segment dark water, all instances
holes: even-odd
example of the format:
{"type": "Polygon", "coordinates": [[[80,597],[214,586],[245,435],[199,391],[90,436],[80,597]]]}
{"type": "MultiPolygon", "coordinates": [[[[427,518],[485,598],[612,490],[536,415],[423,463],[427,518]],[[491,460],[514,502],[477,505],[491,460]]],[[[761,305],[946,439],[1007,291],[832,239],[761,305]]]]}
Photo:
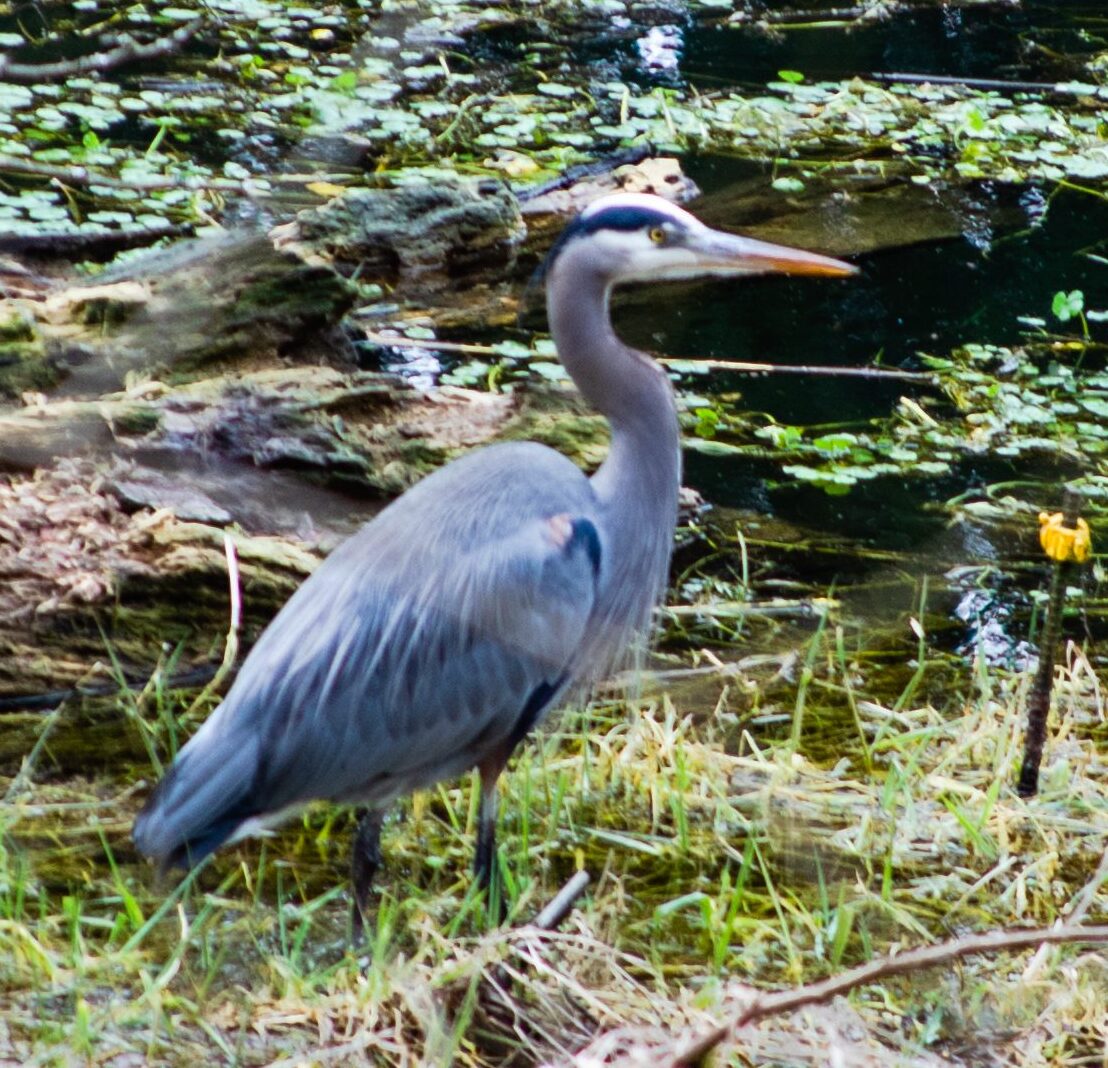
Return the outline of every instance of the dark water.
{"type": "MultiPolygon", "coordinates": [[[[616,303],[617,328],[633,344],[683,356],[791,364],[867,365],[879,355],[883,365],[917,369],[919,352],[941,355],[966,342],[1013,345],[1030,329],[1017,318],[1024,314],[1049,320],[1051,299],[1057,290],[1082,289],[1091,308],[1106,304],[1106,268],[1086,253],[1105,253],[1108,203],[1080,193],[1057,193],[1044,213],[1045,191],[1032,186],[1003,190],[984,184],[968,192],[974,207],[962,236],[859,256],[860,276],[842,281],[771,278],[705,284],[616,303]]],[[[958,463],[947,477],[910,479],[884,478],[858,484],[842,497],[785,477],[777,464],[740,457],[718,458],[687,452],[685,480],[719,509],[738,508],[747,526],[768,515],[820,540],[819,550],[776,558],[772,549],[762,554],[769,579],[808,585],[815,593],[837,587],[857,626],[884,623],[890,611],[913,613],[923,580],[929,582],[929,626],[941,648],[970,657],[981,646],[991,662],[1013,666],[1027,665],[1032,592],[1045,584],[1047,568],[1037,546],[1033,521],[1022,531],[1001,531],[966,520],[952,525],[944,502],[962,494],[983,494],[988,485],[1016,480],[1026,483],[1022,495],[1056,508],[1062,482],[1078,473],[1049,459],[1012,461],[988,454],[958,463]],[[896,565],[826,552],[827,537],[858,548],[901,553],[896,565]],[[864,590],[888,576],[877,599],[864,590]]],[[[685,382],[697,392],[741,393],[740,409],[769,415],[782,424],[843,427],[865,433],[867,421],[890,416],[902,395],[916,396],[939,416],[949,404],[932,390],[903,383],[787,375],[755,376],[717,373],[685,382]]],[[[711,196],[726,179],[727,165],[692,160],[689,169],[711,196]]],[[[1077,640],[1104,635],[1102,621],[1074,616],[1068,634],[1077,640]]]]}
{"type": "Polygon", "coordinates": [[[574,62],[586,62],[596,81],[619,78],[641,85],[660,84],[691,85],[704,92],[732,86],[762,87],[784,69],[800,71],[810,81],[897,72],[959,77],[1056,82],[1079,75],[1081,57],[1097,50],[1096,38],[1086,31],[1108,23],[1102,3],[1004,3],[966,7],[935,3],[887,19],[835,24],[834,11],[850,7],[839,0],[816,0],[801,5],[751,4],[744,9],[745,21],[731,22],[706,10],[692,16],[680,6],[660,4],[638,9],[633,19],[586,12],[583,39],[563,41],[556,25],[538,33],[540,23],[510,23],[483,34],[475,53],[480,64],[505,65],[505,77],[512,80],[519,59],[541,64],[568,45],[574,62]],[[811,17],[797,21],[787,12],[806,11],[811,17]]]}
{"type": "MultiPolygon", "coordinates": [[[[616,311],[620,331],[631,343],[673,354],[785,364],[867,365],[878,358],[884,366],[919,369],[918,353],[944,354],[964,342],[1017,343],[1028,329],[1019,316],[1049,318],[1052,297],[1059,290],[1083,289],[1092,303],[1108,290],[1106,268],[1086,255],[1108,250],[1108,202],[1077,193],[1058,194],[1045,212],[1045,191],[1033,186],[1003,190],[985,182],[968,193],[977,209],[967,219],[967,232],[959,238],[902,247],[854,258],[862,270],[858,277],[834,282],[771,277],[733,282],[712,282],[680,291],[652,293],[649,302],[634,300],[616,311]],[[1013,199],[1023,206],[1003,230],[992,223],[993,215],[1009,211],[1013,199]]],[[[783,423],[821,424],[863,419],[883,414],[906,387],[854,380],[718,375],[713,384],[720,391],[741,390],[749,409],[767,412],[783,423]]],[[[709,193],[713,190],[714,161],[690,161],[690,172],[709,193]]]]}
{"type": "MultiPolygon", "coordinates": [[[[1079,57],[1097,49],[1084,30],[1099,24],[1102,34],[1108,27],[1108,15],[1102,3],[1030,3],[969,7],[937,4],[891,18],[848,27],[792,27],[787,23],[776,24],[773,32],[753,32],[749,27],[697,26],[686,35],[682,68],[689,81],[707,88],[717,84],[763,84],[783,69],[798,70],[811,81],[890,72],[926,73],[956,77],[1056,81],[1074,76],[1079,57]]],[[[847,6],[836,2],[803,6],[814,12],[847,6]]],[[[764,8],[771,14],[777,6],[770,4],[764,8]]]]}

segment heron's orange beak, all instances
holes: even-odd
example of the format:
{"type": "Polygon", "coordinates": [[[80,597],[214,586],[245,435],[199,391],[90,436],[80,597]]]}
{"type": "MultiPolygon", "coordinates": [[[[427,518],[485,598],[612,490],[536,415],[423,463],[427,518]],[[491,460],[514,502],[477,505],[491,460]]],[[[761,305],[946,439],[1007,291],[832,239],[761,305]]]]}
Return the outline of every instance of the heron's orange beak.
{"type": "Polygon", "coordinates": [[[688,242],[687,246],[696,256],[698,267],[707,272],[747,274],[770,273],[832,277],[843,277],[857,273],[858,268],[851,264],[824,255],[708,229],[688,242]]]}

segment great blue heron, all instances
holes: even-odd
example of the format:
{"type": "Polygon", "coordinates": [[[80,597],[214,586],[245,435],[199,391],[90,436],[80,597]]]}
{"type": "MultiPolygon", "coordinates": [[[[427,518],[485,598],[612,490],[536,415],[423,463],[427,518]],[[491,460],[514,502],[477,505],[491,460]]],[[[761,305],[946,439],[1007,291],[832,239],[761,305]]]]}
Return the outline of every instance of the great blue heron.
{"type": "Polygon", "coordinates": [[[645,629],[665,586],[675,526],[681,467],[678,418],[672,386],[656,362],[620,342],[609,323],[609,293],[616,283],[766,272],[843,276],[855,269],[838,260],[718,232],[657,196],[619,193],[592,203],[568,226],[550,253],[544,271],[550,328],[561,360],[585,399],[606,416],[612,428],[609,456],[591,478],[564,456],[536,443],[508,443],[477,450],[447,465],[405,493],[335,551],[291,598],[256,643],[222,704],[187,743],[137,819],[133,836],[140,851],[166,864],[193,865],[222,845],[267,827],[315,798],[368,806],[355,838],[352,868],[355,929],[360,928],[370,883],[378,863],[381,812],[396,797],[476,767],[482,779],[475,873],[487,887],[494,877],[497,780],[514,748],[571,687],[602,677],[645,629]]]}

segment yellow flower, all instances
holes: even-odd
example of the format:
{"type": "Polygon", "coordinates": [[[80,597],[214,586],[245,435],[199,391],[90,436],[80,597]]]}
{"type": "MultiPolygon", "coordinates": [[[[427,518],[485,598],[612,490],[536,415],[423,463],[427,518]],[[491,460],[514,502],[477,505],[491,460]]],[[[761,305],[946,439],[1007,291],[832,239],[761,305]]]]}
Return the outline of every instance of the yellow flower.
{"type": "Polygon", "coordinates": [[[1042,511],[1039,515],[1040,527],[1040,542],[1047,556],[1056,561],[1084,563],[1088,559],[1091,549],[1091,538],[1088,523],[1082,518],[1077,519],[1075,528],[1065,527],[1063,514],[1059,512],[1051,514],[1042,511]]]}

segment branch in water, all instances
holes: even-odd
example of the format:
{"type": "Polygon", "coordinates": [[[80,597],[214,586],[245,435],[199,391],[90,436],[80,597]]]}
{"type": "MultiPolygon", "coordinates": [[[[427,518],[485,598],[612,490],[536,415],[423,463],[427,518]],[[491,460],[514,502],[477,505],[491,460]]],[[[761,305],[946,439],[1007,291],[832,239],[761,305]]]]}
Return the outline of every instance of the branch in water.
{"type": "Polygon", "coordinates": [[[1071,88],[1059,83],[1010,80],[966,77],[919,73],[897,72],[875,72],[870,76],[876,81],[888,84],[927,84],[949,86],[963,86],[967,88],[984,91],[1015,92],[1051,92],[1063,95],[1079,95],[1089,89],[1071,88]]]}
{"type": "MultiPolygon", "coordinates": [[[[757,374],[797,374],[819,376],[859,377],[869,379],[892,379],[930,385],[938,385],[936,376],[930,373],[866,367],[841,367],[818,365],[778,365],[766,363],[704,359],[693,357],[655,357],[659,364],[681,366],[691,364],[706,368],[757,374]]],[[[364,335],[371,343],[392,348],[413,348],[430,351],[453,352],[467,355],[498,356],[499,352],[495,346],[395,336],[367,330],[364,335]]]]}
{"type": "Polygon", "coordinates": [[[102,174],[83,166],[60,166],[8,155],[0,155],[0,172],[19,174],[58,181],[66,185],[83,186],[99,185],[106,188],[145,191],[155,191],[175,189],[216,190],[222,192],[244,193],[250,191],[251,180],[237,180],[199,175],[193,176],[168,175],[164,176],[118,177],[102,174]]]}
{"type": "Polygon", "coordinates": [[[130,62],[140,62],[175,54],[197,33],[206,20],[202,17],[194,19],[167,36],[143,45],[130,37],[124,37],[116,47],[106,51],[51,63],[29,64],[11,61],[7,55],[0,55],[0,78],[9,82],[36,83],[62,80],[83,75],[106,72],[130,62]]]}

